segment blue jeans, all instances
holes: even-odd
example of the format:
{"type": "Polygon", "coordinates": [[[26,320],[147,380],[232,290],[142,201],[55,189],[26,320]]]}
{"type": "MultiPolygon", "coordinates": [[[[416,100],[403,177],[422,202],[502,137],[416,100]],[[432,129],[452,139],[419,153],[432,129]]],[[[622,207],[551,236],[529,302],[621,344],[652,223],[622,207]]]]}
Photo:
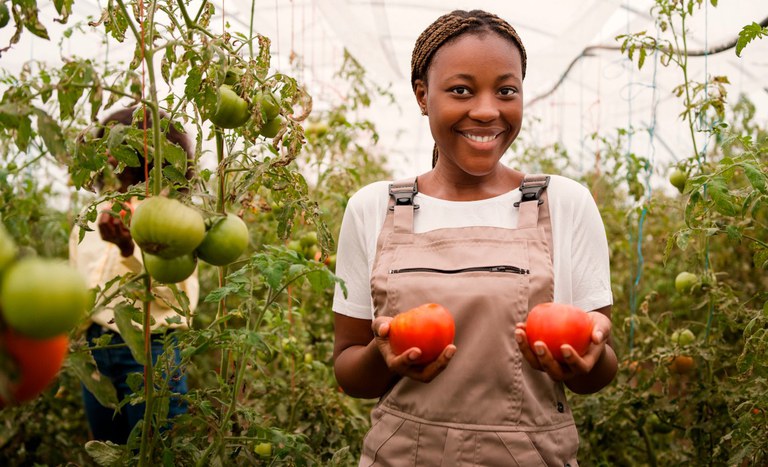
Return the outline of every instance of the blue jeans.
{"type": "MultiPolygon", "coordinates": [[[[132,405],[128,404],[117,410],[101,405],[94,395],[83,386],[83,394],[85,411],[94,440],[111,441],[117,444],[125,444],[133,428],[144,416],[145,404],[132,405]]],[[[93,349],[92,354],[100,372],[111,380],[117,392],[118,402],[133,393],[125,380],[130,373],[143,373],[144,367],[135,360],[127,346],[117,348],[93,349]]],[[[119,334],[94,323],[86,331],[88,345],[92,345],[92,339],[107,333],[112,334],[110,345],[123,344],[124,340],[119,334]]],[[[186,376],[180,372],[168,379],[170,391],[177,394],[186,394],[188,390],[186,376]]],[[[168,419],[187,412],[186,401],[177,397],[171,397],[168,415],[168,419]]],[[[152,352],[154,363],[163,352],[163,336],[152,338],[152,352]]],[[[174,363],[176,367],[180,362],[180,352],[175,344],[176,340],[173,335],[174,363]]]]}

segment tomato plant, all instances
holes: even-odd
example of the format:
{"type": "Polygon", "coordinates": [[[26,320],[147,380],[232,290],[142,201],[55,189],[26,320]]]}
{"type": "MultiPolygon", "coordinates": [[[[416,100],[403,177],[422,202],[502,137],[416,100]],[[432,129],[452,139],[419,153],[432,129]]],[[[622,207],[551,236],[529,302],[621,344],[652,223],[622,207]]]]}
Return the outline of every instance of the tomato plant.
{"type": "Polygon", "coordinates": [[[547,302],[534,306],[530,311],[526,320],[525,330],[530,344],[540,341],[546,345],[555,360],[565,362],[560,346],[568,344],[580,355],[586,353],[591,341],[593,324],[586,311],[571,305],[547,302]]]}
{"type": "Polygon", "coordinates": [[[241,97],[229,86],[225,84],[219,87],[218,91],[216,108],[210,117],[210,121],[214,124],[222,128],[230,129],[239,127],[246,123],[250,116],[249,107],[247,101],[241,97]]]}
{"type": "Polygon", "coordinates": [[[82,318],[86,310],[89,298],[88,288],[82,275],[63,261],[36,257],[27,257],[11,265],[3,276],[0,288],[0,303],[5,322],[21,334],[34,338],[49,338],[70,331],[82,318]]]}
{"type": "Polygon", "coordinates": [[[399,355],[411,348],[416,347],[421,350],[421,355],[414,363],[425,364],[435,360],[448,345],[452,343],[455,335],[455,323],[452,315],[444,306],[434,303],[426,303],[396,315],[390,323],[389,336],[389,341],[393,351],[399,355]]]}
{"type": "Polygon", "coordinates": [[[217,218],[209,228],[202,242],[197,248],[198,257],[202,260],[212,265],[221,266],[232,263],[244,252],[248,245],[249,241],[249,231],[244,221],[239,217],[231,213],[223,217],[217,218]]]}
{"type": "MultiPolygon", "coordinates": [[[[8,391],[12,399],[8,403],[21,403],[29,401],[35,398],[52,383],[61,368],[68,350],[69,340],[66,334],[43,339],[37,339],[26,337],[9,328],[3,334],[3,341],[0,345],[0,351],[5,351],[11,358],[15,367],[15,371],[10,380],[8,391]]],[[[0,407],[3,402],[0,397],[0,407]]]]}
{"type": "Polygon", "coordinates": [[[161,196],[153,196],[142,201],[136,208],[132,217],[130,229],[132,237],[138,246],[145,252],[168,259],[191,253],[203,241],[205,234],[205,225],[201,214],[195,209],[184,204],[177,200],[161,196]]]}
{"type": "Polygon", "coordinates": [[[144,252],[143,255],[144,265],[148,273],[151,277],[159,282],[168,284],[177,283],[183,281],[192,275],[197,265],[197,258],[192,254],[185,254],[172,258],[165,258],[144,252]]]}

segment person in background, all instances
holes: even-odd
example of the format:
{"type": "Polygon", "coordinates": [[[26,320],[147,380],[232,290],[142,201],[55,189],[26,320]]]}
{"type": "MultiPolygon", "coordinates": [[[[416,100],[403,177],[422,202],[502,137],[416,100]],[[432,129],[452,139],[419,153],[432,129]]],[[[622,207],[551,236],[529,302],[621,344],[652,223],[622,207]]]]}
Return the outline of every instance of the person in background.
{"type": "Polygon", "coordinates": [[[411,85],[422,114],[427,117],[435,143],[432,170],[407,180],[374,182],[353,194],[346,208],[338,241],[336,272],[345,282],[348,293],[337,287],[333,304],[335,320],[334,367],[338,383],[348,396],[380,399],[371,414],[372,426],[363,442],[360,466],[476,465],[481,466],[576,466],[579,438],[564,388],[580,394],[595,393],[613,381],[618,365],[610,340],[612,295],[607,241],[602,219],[587,187],[560,175],[532,175],[502,163],[502,157],[521,131],[527,55],[517,31],[499,16],[480,10],[456,10],[440,17],[419,36],[412,54],[411,85]],[[456,321],[455,341],[432,363],[415,363],[422,351],[415,347],[395,355],[388,339],[390,321],[399,313],[430,301],[447,307],[456,321]],[[533,306],[546,302],[569,304],[586,310],[594,326],[588,351],[580,357],[569,344],[561,347],[566,361],[559,364],[543,342],[528,342],[524,323],[533,306]]]}
{"type": "MultiPolygon", "coordinates": [[[[122,217],[113,214],[111,204],[100,205],[98,220],[80,241],[80,228],[72,229],[69,245],[69,262],[84,274],[90,287],[104,287],[116,277],[129,273],[140,274],[143,270],[142,254],[131,238],[130,229],[122,217]]],[[[112,336],[107,348],[93,348],[92,353],[100,373],[111,380],[117,391],[118,401],[132,394],[126,378],[132,373],[143,374],[144,368],[132,355],[121,336],[115,321],[114,310],[125,299],[119,296],[105,306],[94,310],[85,333],[89,344],[107,333],[112,336]]],[[[144,416],[145,404],[127,404],[117,409],[103,406],[87,388],[83,386],[84,407],[93,439],[125,445],[133,428],[144,416]]],[[[169,342],[176,343],[174,332],[188,327],[188,319],[178,312],[182,309],[168,286],[153,285],[153,299],[149,304],[154,324],[152,328],[152,350],[155,361],[164,351],[164,339],[170,337],[169,342]]],[[[103,174],[96,185],[101,192],[111,188],[125,194],[132,186],[146,182],[144,158],[137,152],[140,162],[139,167],[126,167],[111,178],[103,174]],[[110,178],[114,179],[114,186],[110,186],[110,178]]],[[[96,136],[101,139],[106,135],[107,129],[119,125],[145,127],[140,114],[134,123],[135,106],[118,110],[104,118],[96,136]]],[[[196,271],[190,277],[177,285],[179,291],[187,295],[189,312],[195,311],[199,296],[199,284],[196,271]]],[[[170,124],[165,136],[169,141],[181,147],[190,159],[194,158],[192,143],[188,135],[170,124]]],[[[181,396],[187,393],[187,376],[178,370],[168,378],[171,392],[181,396]]],[[[182,397],[170,397],[168,419],[186,412],[187,408],[182,397]]],[[[180,357],[178,348],[174,344],[174,366],[178,367],[180,357]]],[[[115,168],[119,165],[113,155],[107,155],[110,166],[115,168]]],[[[135,197],[127,203],[132,211],[140,203],[135,197]]],[[[152,128],[151,116],[147,114],[147,128],[152,128]]],[[[137,302],[133,306],[141,308],[143,303],[137,302]]],[[[115,289],[114,283],[107,294],[115,289]]]]}

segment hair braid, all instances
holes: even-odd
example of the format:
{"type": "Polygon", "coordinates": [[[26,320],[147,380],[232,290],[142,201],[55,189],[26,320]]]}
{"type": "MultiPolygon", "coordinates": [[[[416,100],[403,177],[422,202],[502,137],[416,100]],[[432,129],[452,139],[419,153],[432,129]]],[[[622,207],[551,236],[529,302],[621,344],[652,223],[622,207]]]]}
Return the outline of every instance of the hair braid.
{"type": "MultiPolygon", "coordinates": [[[[414,88],[417,80],[426,81],[427,73],[432,60],[438,49],[463,34],[484,31],[494,32],[508,39],[519,49],[521,54],[522,74],[524,79],[526,73],[527,57],[522,41],[514,28],[506,21],[494,14],[481,10],[466,11],[462,10],[455,10],[447,14],[441,16],[431,24],[421,33],[416,42],[412,53],[411,64],[411,83],[414,88]]],[[[437,163],[438,151],[436,145],[433,150],[432,167],[437,163]]]]}

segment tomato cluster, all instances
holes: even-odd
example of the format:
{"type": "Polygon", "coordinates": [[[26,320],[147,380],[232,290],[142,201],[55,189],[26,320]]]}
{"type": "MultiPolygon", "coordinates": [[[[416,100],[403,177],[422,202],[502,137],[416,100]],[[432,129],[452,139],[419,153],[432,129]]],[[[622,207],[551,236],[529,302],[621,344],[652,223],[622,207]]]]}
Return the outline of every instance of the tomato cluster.
{"type": "Polygon", "coordinates": [[[269,89],[260,89],[250,96],[238,91],[241,87],[240,81],[244,73],[240,69],[232,68],[226,71],[224,82],[217,88],[217,100],[215,108],[208,118],[215,126],[226,129],[239,128],[246,124],[252,116],[254,111],[261,113],[262,124],[258,129],[258,134],[266,138],[275,138],[284,124],[284,119],[280,114],[281,105],[280,98],[269,89]]]}
{"type": "Polygon", "coordinates": [[[198,258],[212,265],[223,266],[232,263],[244,252],[249,242],[249,233],[247,227],[242,219],[232,214],[213,217],[206,222],[198,210],[185,204],[178,200],[160,196],[145,199],[136,209],[131,220],[131,235],[143,254],[145,268],[151,277],[162,283],[179,283],[192,275],[197,265],[198,258]]]}
{"type": "Polygon", "coordinates": [[[69,345],[68,334],[82,319],[88,305],[89,293],[85,280],[78,272],[62,261],[31,256],[18,259],[18,247],[0,223],[0,336],[0,405],[23,403],[35,398],[55,379],[64,361],[69,345]]]}

